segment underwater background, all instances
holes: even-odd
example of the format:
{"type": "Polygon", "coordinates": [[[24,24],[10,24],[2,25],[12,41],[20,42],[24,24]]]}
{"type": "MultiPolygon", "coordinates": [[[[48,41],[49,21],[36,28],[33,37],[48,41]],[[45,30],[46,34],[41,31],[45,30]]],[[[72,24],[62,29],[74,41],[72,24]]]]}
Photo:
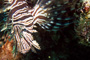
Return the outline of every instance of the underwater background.
{"type": "MultiPolygon", "coordinates": [[[[64,28],[60,28],[60,30],[56,31],[47,31],[43,29],[38,25],[36,26],[39,28],[35,28],[38,32],[33,34],[33,36],[36,40],[37,38],[37,41],[39,44],[41,48],[41,50],[36,49],[36,53],[35,53],[31,50],[27,53],[26,54],[22,54],[18,52],[15,58],[13,58],[13,53],[14,55],[13,50],[14,50],[13,47],[14,49],[13,45],[12,40],[10,42],[6,40],[2,39],[0,41],[0,56],[1,60],[90,60],[90,20],[89,22],[90,18],[90,17],[87,17],[87,15],[90,11],[90,8],[88,12],[83,12],[82,16],[81,14],[78,21],[77,19],[77,24],[71,24],[64,28]],[[7,45],[11,44],[10,45],[10,46],[7,45]],[[1,58],[2,56],[3,58],[3,59],[1,58]],[[9,50],[10,49],[12,50],[9,50]],[[10,56],[7,56],[8,55],[10,56]]],[[[5,11],[4,13],[0,13],[0,22],[5,23],[6,19],[7,19],[7,15],[5,11]]],[[[0,38],[2,38],[2,36],[4,33],[5,32],[0,32],[0,38]]],[[[3,2],[1,3],[0,1],[1,7],[3,6],[3,2]]],[[[1,27],[1,23],[0,25],[1,27]]],[[[7,38],[9,38],[8,36],[7,38]]],[[[1,1],[3,0],[0,0],[1,1]]]]}

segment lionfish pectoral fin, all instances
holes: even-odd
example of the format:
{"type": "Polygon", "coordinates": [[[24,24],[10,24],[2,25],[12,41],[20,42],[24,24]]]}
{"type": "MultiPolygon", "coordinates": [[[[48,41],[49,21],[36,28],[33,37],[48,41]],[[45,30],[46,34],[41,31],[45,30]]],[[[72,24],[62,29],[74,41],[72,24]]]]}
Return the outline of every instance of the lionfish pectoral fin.
{"type": "Polygon", "coordinates": [[[31,48],[33,52],[36,52],[34,48],[36,48],[36,49],[40,49],[40,47],[39,44],[33,39],[33,35],[31,33],[36,32],[36,31],[30,30],[27,28],[27,29],[21,29],[21,28],[19,28],[19,26],[17,26],[15,27],[15,32],[17,33],[15,35],[16,36],[17,46],[18,47],[18,51],[24,54],[30,51],[31,48]],[[33,48],[33,47],[35,47],[33,48]],[[28,29],[28,30],[27,29],[28,29]]]}
{"type": "Polygon", "coordinates": [[[34,23],[33,21],[34,25],[36,23],[40,25],[43,29],[49,30],[52,29],[50,30],[57,29],[55,30],[59,29],[62,24],[60,22],[61,19],[59,15],[60,15],[59,11],[60,12],[59,10],[62,8],[60,8],[60,4],[55,5],[54,0],[38,0],[37,4],[35,5],[34,10],[32,14],[34,18],[34,23]],[[55,22],[55,20],[56,20],[56,21],[55,22]],[[56,27],[55,28],[55,26],[56,26],[56,27]]]}
{"type": "Polygon", "coordinates": [[[32,52],[37,53],[34,47],[31,47],[32,52]]]}
{"type": "Polygon", "coordinates": [[[32,44],[31,50],[35,53],[37,53],[35,49],[35,48],[39,50],[41,50],[41,49],[38,43],[34,40],[33,39],[32,44]]]}
{"type": "Polygon", "coordinates": [[[33,39],[32,44],[35,48],[40,50],[41,49],[38,43],[34,40],[33,39]]]}

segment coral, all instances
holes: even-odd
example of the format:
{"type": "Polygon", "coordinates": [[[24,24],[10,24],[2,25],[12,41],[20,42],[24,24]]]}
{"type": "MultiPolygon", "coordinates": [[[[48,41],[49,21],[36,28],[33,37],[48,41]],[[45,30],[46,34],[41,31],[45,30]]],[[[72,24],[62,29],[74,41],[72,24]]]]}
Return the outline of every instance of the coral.
{"type": "Polygon", "coordinates": [[[13,51],[13,47],[14,45],[13,40],[9,41],[7,40],[5,44],[1,46],[3,47],[0,48],[0,60],[20,60],[22,56],[20,53],[17,53],[17,55],[15,57],[14,54],[12,51],[13,51]]]}

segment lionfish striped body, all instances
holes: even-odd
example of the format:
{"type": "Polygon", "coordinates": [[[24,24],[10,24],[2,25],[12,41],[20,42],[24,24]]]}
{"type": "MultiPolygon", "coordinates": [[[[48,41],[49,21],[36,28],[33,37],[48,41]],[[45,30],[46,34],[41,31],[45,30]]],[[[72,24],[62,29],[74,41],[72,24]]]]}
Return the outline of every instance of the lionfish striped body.
{"type": "Polygon", "coordinates": [[[34,30],[33,29],[33,18],[31,14],[28,10],[29,8],[26,1],[24,0],[13,0],[11,6],[10,12],[9,16],[10,14],[9,18],[11,18],[11,23],[12,21],[13,28],[12,28],[14,32],[12,33],[15,33],[15,39],[16,37],[18,51],[22,52],[20,53],[25,53],[30,50],[31,46],[32,45],[39,49],[40,49],[39,45],[34,43],[35,42],[32,35],[30,34],[36,31],[34,30]]]}
{"type": "Polygon", "coordinates": [[[10,10],[8,16],[7,22],[6,23],[6,27],[1,30],[1,31],[8,30],[8,28],[13,37],[12,38],[17,41],[17,47],[18,51],[24,54],[25,53],[29,51],[32,46],[33,46],[38,49],[40,49],[40,47],[38,43],[33,39],[32,33],[38,32],[32,28],[34,27],[36,23],[38,24],[44,29],[51,31],[56,31],[60,29],[62,27],[68,26],[69,25],[73,23],[74,23],[74,21],[78,19],[80,14],[78,12],[82,2],[82,0],[78,1],[79,0],[62,0],[64,1],[60,0],[37,0],[37,2],[33,8],[30,8],[33,6],[28,5],[27,0],[8,0],[10,6],[6,8],[5,9],[0,11],[1,12],[7,12],[5,11],[10,10]]]}
{"type": "Polygon", "coordinates": [[[14,40],[16,40],[17,44],[18,51],[22,53],[25,53],[29,51],[32,45],[38,49],[40,49],[40,48],[37,42],[34,40],[32,35],[30,35],[34,32],[38,32],[37,31],[33,29],[33,25],[34,27],[33,23],[33,19],[32,14],[31,15],[32,9],[29,13],[29,8],[27,3],[26,0],[11,0],[10,3],[11,5],[6,9],[10,8],[10,13],[9,11],[8,19],[6,23],[6,27],[8,27],[6,29],[10,28],[11,30],[11,32],[10,32],[13,36],[14,40]]]}

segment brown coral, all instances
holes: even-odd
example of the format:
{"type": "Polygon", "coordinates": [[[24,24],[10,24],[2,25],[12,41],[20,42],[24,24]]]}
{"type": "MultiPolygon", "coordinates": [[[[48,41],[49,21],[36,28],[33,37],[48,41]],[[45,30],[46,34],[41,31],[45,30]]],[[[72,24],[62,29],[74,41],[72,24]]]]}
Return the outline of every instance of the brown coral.
{"type": "Polygon", "coordinates": [[[14,45],[13,40],[9,41],[7,40],[5,44],[0,48],[0,60],[19,60],[20,59],[22,55],[19,53],[18,52],[16,56],[13,56],[15,55],[11,52],[13,51],[13,47],[14,45]]]}

